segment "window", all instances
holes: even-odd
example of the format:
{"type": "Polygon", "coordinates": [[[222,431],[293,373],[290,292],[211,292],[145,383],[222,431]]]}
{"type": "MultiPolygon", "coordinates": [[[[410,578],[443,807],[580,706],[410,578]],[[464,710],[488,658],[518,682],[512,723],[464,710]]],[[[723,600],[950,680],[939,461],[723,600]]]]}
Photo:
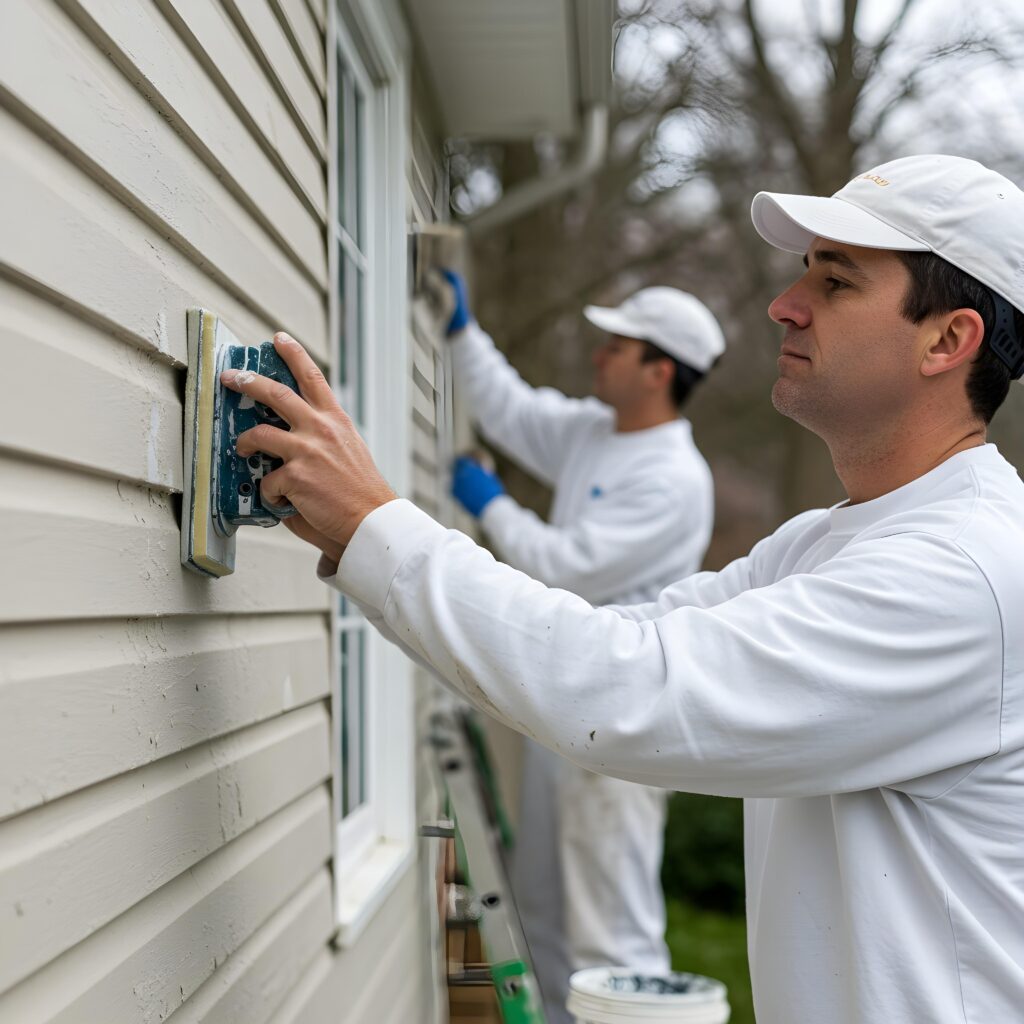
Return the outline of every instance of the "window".
{"type": "MultiPolygon", "coordinates": [[[[408,472],[408,387],[405,213],[405,78],[399,55],[402,51],[376,0],[340,0],[332,13],[333,85],[329,102],[331,140],[329,155],[331,300],[330,317],[333,344],[331,382],[339,399],[369,444],[383,473],[400,494],[406,490],[408,472]]],[[[413,851],[412,704],[410,665],[402,654],[381,639],[351,602],[338,595],[332,613],[333,657],[333,716],[337,831],[334,862],[340,942],[353,939],[405,867],[413,851]]]]}
{"type": "MultiPolygon", "coordinates": [[[[365,77],[339,44],[337,56],[336,124],[336,198],[333,232],[336,255],[335,299],[337,306],[333,383],[341,405],[348,411],[364,438],[367,434],[367,406],[371,406],[364,369],[365,321],[362,315],[367,267],[366,205],[365,186],[369,150],[364,115],[367,87],[365,77]]],[[[366,724],[368,709],[366,697],[368,623],[344,597],[338,597],[334,620],[334,638],[339,680],[335,724],[340,752],[339,793],[336,803],[342,820],[354,816],[367,803],[366,724]]],[[[347,847],[359,846],[355,828],[349,830],[347,847]]],[[[359,833],[364,840],[372,840],[372,828],[359,833]]]]}

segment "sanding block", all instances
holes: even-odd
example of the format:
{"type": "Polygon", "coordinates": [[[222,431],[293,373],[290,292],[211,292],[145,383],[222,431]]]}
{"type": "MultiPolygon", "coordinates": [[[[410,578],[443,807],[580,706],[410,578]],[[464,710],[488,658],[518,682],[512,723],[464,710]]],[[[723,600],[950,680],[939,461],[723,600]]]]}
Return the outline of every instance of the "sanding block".
{"type": "Polygon", "coordinates": [[[278,381],[298,392],[297,383],[269,340],[259,345],[243,345],[216,314],[202,308],[188,311],[188,363],[184,417],[184,478],[181,537],[181,561],[188,569],[213,578],[233,573],[235,564],[235,533],[240,525],[271,527],[296,511],[292,506],[264,503],[260,495],[260,480],[282,462],[260,452],[243,459],[235,450],[239,434],[263,422],[288,430],[288,426],[270,409],[220,384],[220,372],[230,368],[251,370],[278,381]]]}

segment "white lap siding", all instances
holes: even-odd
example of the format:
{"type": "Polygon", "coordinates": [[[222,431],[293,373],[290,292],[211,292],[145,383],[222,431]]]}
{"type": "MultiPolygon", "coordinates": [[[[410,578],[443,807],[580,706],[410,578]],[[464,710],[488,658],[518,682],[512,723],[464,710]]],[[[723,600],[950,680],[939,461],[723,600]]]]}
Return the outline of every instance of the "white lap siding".
{"type": "Polygon", "coordinates": [[[351,947],[336,950],[331,868],[334,835],[329,597],[314,575],[315,555],[283,529],[241,531],[235,575],[213,583],[179,566],[186,309],[213,308],[244,339],[261,340],[284,326],[327,365],[334,345],[328,334],[326,60],[327,7],[324,0],[14,0],[3,5],[0,51],[0,335],[7,395],[0,405],[0,1002],[1,1024],[179,1022],[369,1022],[411,1020],[432,1000],[422,947],[425,893],[413,865],[351,947]]]}

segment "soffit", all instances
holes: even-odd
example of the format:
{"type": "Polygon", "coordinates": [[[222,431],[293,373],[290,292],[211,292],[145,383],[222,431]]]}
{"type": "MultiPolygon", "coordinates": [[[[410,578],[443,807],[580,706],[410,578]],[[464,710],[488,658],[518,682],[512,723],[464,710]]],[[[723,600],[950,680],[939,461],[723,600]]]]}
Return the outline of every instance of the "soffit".
{"type": "MultiPolygon", "coordinates": [[[[542,131],[569,137],[577,132],[580,101],[578,31],[573,0],[408,0],[407,9],[420,44],[420,51],[435,89],[446,136],[509,140],[530,138],[542,131]]],[[[609,18],[606,31],[610,41],[612,26],[609,18]]]]}

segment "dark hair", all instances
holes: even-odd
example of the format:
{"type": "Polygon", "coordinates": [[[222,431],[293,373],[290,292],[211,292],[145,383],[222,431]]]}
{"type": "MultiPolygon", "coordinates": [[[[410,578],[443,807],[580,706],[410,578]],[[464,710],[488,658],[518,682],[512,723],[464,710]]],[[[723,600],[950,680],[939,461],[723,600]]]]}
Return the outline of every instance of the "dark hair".
{"type": "MultiPolygon", "coordinates": [[[[914,324],[920,324],[925,318],[963,308],[975,309],[983,318],[985,337],[968,374],[966,389],[973,413],[988,424],[1007,396],[1011,380],[1011,371],[988,344],[995,322],[995,309],[989,290],[974,278],[934,253],[918,251],[898,251],[897,255],[909,272],[910,282],[901,304],[900,313],[914,324]]],[[[1019,337],[1024,338],[1024,313],[1013,309],[1014,326],[1019,337]]]]}
{"type": "Polygon", "coordinates": [[[704,378],[705,373],[696,369],[689,365],[678,360],[653,343],[645,340],[641,358],[641,363],[647,363],[662,359],[667,359],[671,361],[675,371],[672,383],[671,393],[672,399],[677,408],[681,409],[695,386],[704,378]]]}

